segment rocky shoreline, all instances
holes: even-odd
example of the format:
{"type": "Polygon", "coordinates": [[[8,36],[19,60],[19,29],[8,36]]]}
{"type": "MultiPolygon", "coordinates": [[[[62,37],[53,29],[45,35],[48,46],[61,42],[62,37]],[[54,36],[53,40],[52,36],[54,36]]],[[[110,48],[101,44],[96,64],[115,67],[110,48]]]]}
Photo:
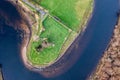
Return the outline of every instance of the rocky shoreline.
{"type": "Polygon", "coordinates": [[[20,49],[20,55],[22,58],[22,60],[26,66],[27,64],[26,65],[25,61],[27,57],[25,55],[29,41],[31,37],[32,32],[31,31],[31,21],[29,17],[27,16],[29,16],[27,10],[17,1],[19,0],[1,0],[0,3],[0,5],[2,5],[0,8],[0,19],[1,17],[0,21],[1,19],[0,28],[0,34],[4,35],[7,34],[8,34],[8,35],[12,33],[7,33],[9,32],[6,30],[6,25],[7,27],[8,28],[13,30],[11,31],[14,31],[12,34],[12,35],[16,35],[13,37],[17,37],[16,38],[18,42],[18,46],[20,49]],[[6,5],[10,7],[9,8],[7,7],[6,6],[6,5]]]}
{"type": "Polygon", "coordinates": [[[120,80],[120,14],[119,17],[117,25],[115,27],[111,41],[108,46],[107,50],[105,51],[103,56],[101,60],[100,60],[96,70],[95,69],[95,73],[94,71],[93,73],[88,80],[120,80]]]}

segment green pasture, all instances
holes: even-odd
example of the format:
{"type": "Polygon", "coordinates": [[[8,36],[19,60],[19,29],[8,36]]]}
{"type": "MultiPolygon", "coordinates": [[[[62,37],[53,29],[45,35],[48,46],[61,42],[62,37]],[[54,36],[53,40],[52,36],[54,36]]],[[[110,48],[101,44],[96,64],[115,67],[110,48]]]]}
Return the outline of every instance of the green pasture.
{"type": "Polygon", "coordinates": [[[50,17],[48,17],[43,21],[43,25],[45,29],[46,30],[42,32],[39,37],[41,38],[39,39],[42,39],[47,38],[48,42],[54,44],[50,46],[46,48],[45,48],[41,51],[40,52],[36,51],[36,46],[40,45],[42,42],[41,40],[37,42],[35,42],[33,41],[31,45],[31,50],[28,56],[29,56],[29,60],[34,64],[44,65],[54,61],[54,60],[58,58],[56,57],[59,57],[60,53],[59,53],[61,49],[62,46],[66,40],[69,34],[69,33],[68,29],[67,29],[60,24],[58,23],[60,22],[56,22],[55,19],[49,16],[50,17]]]}
{"type": "Polygon", "coordinates": [[[75,31],[79,31],[77,30],[81,28],[79,28],[82,21],[82,19],[86,10],[89,6],[89,5],[92,0],[35,0],[33,1],[40,4],[38,5],[40,5],[49,11],[52,16],[55,16],[59,18],[63,24],[64,24],[70,28],[75,31]]]}
{"type": "MultiPolygon", "coordinates": [[[[29,48],[28,58],[32,64],[37,65],[47,65],[52,63],[63,53],[64,53],[69,46],[69,44],[71,44],[74,39],[78,34],[79,33],[76,33],[81,31],[81,24],[85,21],[83,20],[87,20],[88,17],[85,17],[85,13],[87,9],[89,13],[89,8],[90,10],[92,0],[28,0],[30,1],[35,5],[39,5],[45,9],[42,10],[48,10],[48,17],[42,22],[43,21],[39,21],[40,23],[39,27],[40,27],[44,28],[44,32],[43,30],[40,34],[39,33],[40,30],[34,30],[34,27],[33,29],[33,33],[32,37],[34,37],[34,35],[39,35],[39,37],[39,41],[31,41],[29,48]],[[42,45],[44,39],[46,39],[47,42],[51,44],[51,45],[47,47],[42,49],[43,50],[37,51],[36,48],[37,46],[42,45]]],[[[38,28],[40,29],[42,28],[38,28]]]]}

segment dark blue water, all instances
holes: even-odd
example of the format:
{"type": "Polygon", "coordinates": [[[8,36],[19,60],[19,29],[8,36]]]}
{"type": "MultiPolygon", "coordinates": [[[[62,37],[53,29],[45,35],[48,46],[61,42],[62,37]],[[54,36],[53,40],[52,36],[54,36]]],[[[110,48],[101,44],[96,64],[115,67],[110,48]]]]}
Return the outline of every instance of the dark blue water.
{"type": "Polygon", "coordinates": [[[107,47],[108,44],[112,35],[114,27],[117,21],[117,18],[116,13],[118,10],[118,0],[96,0],[95,3],[95,7],[92,18],[88,24],[88,27],[85,32],[82,36],[78,43],[80,45],[76,48],[75,46],[71,52],[81,54],[80,58],[72,68],[62,75],[55,78],[48,79],[44,78],[37,73],[32,72],[25,68],[21,60],[18,46],[17,45],[18,41],[15,34],[14,30],[6,31],[9,32],[8,34],[0,35],[0,62],[3,66],[2,70],[3,72],[4,80],[85,80],[90,73],[92,72],[106,47],[107,47]],[[10,34],[11,32],[11,35],[7,35],[10,34]]]}

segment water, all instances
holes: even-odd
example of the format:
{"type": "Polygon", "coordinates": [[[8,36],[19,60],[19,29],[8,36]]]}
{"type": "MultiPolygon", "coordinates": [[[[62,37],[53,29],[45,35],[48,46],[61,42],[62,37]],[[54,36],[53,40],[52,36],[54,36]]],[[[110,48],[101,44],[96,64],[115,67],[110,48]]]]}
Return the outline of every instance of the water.
{"type": "Polygon", "coordinates": [[[17,46],[18,41],[15,34],[14,30],[7,29],[7,34],[1,35],[0,36],[0,62],[3,66],[2,70],[3,72],[4,80],[85,80],[90,73],[92,72],[106,47],[108,44],[112,35],[113,30],[117,20],[116,12],[118,11],[118,0],[96,0],[95,3],[96,6],[95,7],[92,18],[88,25],[88,27],[84,34],[82,35],[82,39],[80,39],[78,43],[80,45],[76,48],[75,46],[72,51],[74,55],[74,53],[76,53],[81,54],[78,61],[76,63],[72,68],[62,75],[55,78],[47,79],[43,77],[37,73],[30,71],[24,67],[24,66],[21,60],[19,50],[17,46]],[[10,34],[12,35],[7,35],[10,34]]]}

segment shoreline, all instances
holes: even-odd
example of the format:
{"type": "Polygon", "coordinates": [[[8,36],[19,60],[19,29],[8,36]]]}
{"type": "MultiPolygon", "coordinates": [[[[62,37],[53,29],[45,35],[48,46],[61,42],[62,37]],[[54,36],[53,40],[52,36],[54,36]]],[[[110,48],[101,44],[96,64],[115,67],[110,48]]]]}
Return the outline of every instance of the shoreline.
{"type": "Polygon", "coordinates": [[[119,35],[120,31],[119,33],[120,27],[120,13],[118,16],[118,20],[115,26],[113,33],[113,35],[110,42],[107,47],[101,59],[100,59],[96,69],[94,70],[92,74],[88,79],[89,80],[99,80],[97,79],[104,80],[108,80],[106,79],[115,80],[119,80],[120,78],[120,71],[119,73],[120,67],[120,61],[119,63],[120,58],[119,60],[120,54],[119,50],[120,48],[119,44],[120,40],[120,33],[119,35]]]}
{"type": "Polygon", "coordinates": [[[60,58],[53,63],[48,66],[43,67],[45,68],[41,67],[36,67],[30,64],[30,62],[28,61],[26,53],[27,53],[27,49],[29,42],[30,39],[27,38],[26,40],[29,40],[27,41],[22,40],[24,41],[24,45],[21,45],[21,49],[20,47],[21,51],[21,56],[23,61],[25,65],[29,70],[37,72],[41,74],[45,77],[52,77],[57,76],[63,73],[64,72],[66,72],[69,68],[73,66],[73,64],[77,61],[79,56],[77,56],[74,54],[70,53],[72,48],[73,47],[77,44],[74,44],[78,42],[76,41],[78,41],[80,36],[82,36],[83,33],[84,35],[84,33],[87,28],[87,26],[89,22],[93,15],[91,14],[93,14],[93,10],[95,6],[94,1],[92,3],[93,5],[91,6],[91,10],[89,14],[85,17],[88,17],[84,19],[86,20],[82,23],[81,27],[82,25],[82,30],[81,30],[73,41],[62,56],[60,56],[60,58]],[[68,60],[70,61],[66,60],[70,57],[70,55],[72,60],[68,60]],[[72,58],[75,56],[77,58],[72,58]],[[65,69],[66,67],[67,65],[67,69],[65,69]]]}
{"type": "MultiPolygon", "coordinates": [[[[50,62],[49,64],[46,65],[34,65],[34,64],[32,64],[30,61],[28,61],[29,65],[36,67],[36,68],[46,68],[46,67],[49,67],[51,65],[55,63],[63,56],[64,56],[65,53],[74,41],[79,35],[84,33],[84,30],[86,29],[86,26],[88,21],[88,23],[91,17],[91,15],[94,7],[94,0],[92,0],[90,1],[90,4],[85,11],[84,15],[83,15],[83,21],[82,21],[81,25],[79,25],[83,29],[81,29],[77,32],[77,34],[74,36],[74,39],[72,41],[70,41],[69,45],[67,47],[65,47],[65,49],[63,49],[63,51],[61,51],[63,47],[61,49],[60,51],[61,52],[60,55],[58,56],[58,58],[56,58],[56,60],[52,62],[50,62]],[[89,7],[89,6],[91,6],[89,7]]],[[[31,6],[37,10],[42,8],[38,8],[39,7],[33,6],[31,3],[28,2],[28,0],[23,0],[24,3],[28,4],[29,6],[31,6]],[[25,2],[24,1],[25,1],[25,2]],[[37,9],[36,8],[37,8],[37,9]]],[[[67,41],[69,41],[67,40],[67,41]]],[[[64,44],[63,44],[64,45],[64,44]]]]}

